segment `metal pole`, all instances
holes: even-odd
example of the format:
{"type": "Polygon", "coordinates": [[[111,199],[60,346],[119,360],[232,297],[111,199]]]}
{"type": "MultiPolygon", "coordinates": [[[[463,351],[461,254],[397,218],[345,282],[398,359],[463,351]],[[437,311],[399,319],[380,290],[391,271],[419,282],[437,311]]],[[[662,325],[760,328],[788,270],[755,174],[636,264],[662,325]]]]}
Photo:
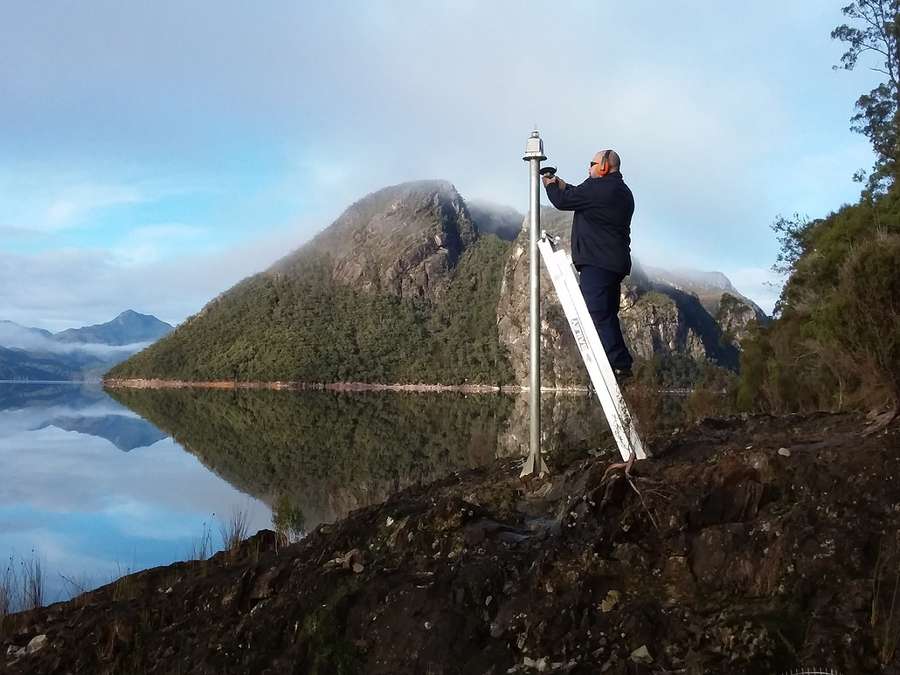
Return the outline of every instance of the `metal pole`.
{"type": "Polygon", "coordinates": [[[543,150],[543,144],[538,131],[534,130],[527,141],[525,154],[523,159],[529,163],[530,185],[529,214],[529,230],[530,244],[529,248],[530,268],[530,449],[529,456],[522,470],[521,476],[542,475],[548,471],[541,455],[541,409],[540,358],[540,264],[538,242],[540,235],[540,178],[539,173],[541,161],[546,159],[543,150]]]}

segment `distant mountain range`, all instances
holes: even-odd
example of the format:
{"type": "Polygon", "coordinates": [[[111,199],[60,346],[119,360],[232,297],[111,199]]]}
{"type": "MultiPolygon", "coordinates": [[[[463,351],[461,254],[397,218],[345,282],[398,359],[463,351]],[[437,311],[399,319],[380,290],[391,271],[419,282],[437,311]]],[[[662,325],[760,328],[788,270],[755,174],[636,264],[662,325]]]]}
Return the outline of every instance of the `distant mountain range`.
{"type": "MultiPolygon", "coordinates": [[[[151,378],[190,380],[247,380],[254,381],[527,384],[527,233],[522,229],[523,215],[512,209],[483,202],[468,204],[448,181],[419,181],[384,188],[354,203],[331,225],[304,246],[217,297],[168,336],[109,371],[106,379],[151,378]]],[[[637,356],[679,362],[672,372],[698,373],[683,364],[715,364],[736,369],[742,336],[754,322],[766,320],[765,314],[718,273],[674,272],[637,265],[623,287],[623,332],[637,356]]],[[[546,386],[582,385],[586,380],[577,350],[546,274],[542,283],[543,365],[546,386]]],[[[567,245],[572,214],[546,209],[542,225],[567,245]]]]}
{"type": "Polygon", "coordinates": [[[132,310],[127,310],[108,322],[54,333],[41,329],[24,326],[8,320],[0,320],[0,380],[66,380],[97,379],[107,370],[173,330],[172,326],[150,315],[141,314],[132,310]]]}
{"type": "Polygon", "coordinates": [[[109,322],[61,331],[53,336],[56,341],[67,343],[89,343],[119,346],[128,345],[141,342],[152,342],[172,331],[173,326],[150,315],[141,314],[132,310],[126,310],[109,322]]]}

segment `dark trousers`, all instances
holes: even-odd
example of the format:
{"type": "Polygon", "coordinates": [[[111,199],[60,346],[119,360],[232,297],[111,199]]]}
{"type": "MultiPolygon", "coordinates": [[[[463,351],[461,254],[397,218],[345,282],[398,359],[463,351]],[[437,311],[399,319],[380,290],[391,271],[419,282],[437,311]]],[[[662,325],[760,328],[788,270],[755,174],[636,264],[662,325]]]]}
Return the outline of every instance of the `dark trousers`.
{"type": "Polygon", "coordinates": [[[579,284],[589,312],[597,329],[602,344],[612,367],[616,369],[630,369],[633,361],[623,338],[618,316],[620,305],[621,282],[625,276],[593,265],[578,265],[579,284]]]}

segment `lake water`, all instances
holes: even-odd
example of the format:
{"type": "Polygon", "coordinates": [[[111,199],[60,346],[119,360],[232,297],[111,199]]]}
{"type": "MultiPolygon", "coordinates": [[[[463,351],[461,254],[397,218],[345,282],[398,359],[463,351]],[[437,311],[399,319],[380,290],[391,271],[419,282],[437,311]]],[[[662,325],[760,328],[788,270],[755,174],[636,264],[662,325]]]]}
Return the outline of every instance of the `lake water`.
{"type": "MultiPolygon", "coordinates": [[[[44,573],[47,602],[71,596],[74,586],[94,587],[127,572],[186,559],[207,532],[219,544],[218,523],[238,509],[247,514],[249,533],[271,526],[272,503],[289,503],[306,530],[341,517],[354,509],[381,501],[398,489],[492,461],[495,457],[519,455],[525,450],[529,431],[526,398],[496,395],[194,390],[119,390],[108,393],[98,386],[71,384],[0,383],[0,562],[40,559],[44,573]]],[[[589,448],[613,448],[598,404],[585,396],[544,396],[544,444],[550,453],[584,452],[589,448]]]]}

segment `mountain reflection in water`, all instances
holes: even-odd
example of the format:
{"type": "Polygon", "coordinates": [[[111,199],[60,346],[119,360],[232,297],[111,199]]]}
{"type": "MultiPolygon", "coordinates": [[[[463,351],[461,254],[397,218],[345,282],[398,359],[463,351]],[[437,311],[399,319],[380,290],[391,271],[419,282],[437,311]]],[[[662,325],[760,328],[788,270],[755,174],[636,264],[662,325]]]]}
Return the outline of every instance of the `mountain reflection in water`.
{"type": "MultiPolygon", "coordinates": [[[[110,395],[154,424],[229,483],[271,505],[277,499],[286,498],[302,512],[306,529],[337,519],[355,509],[385,500],[391,493],[415,483],[431,481],[456,471],[483,465],[498,457],[520,454],[527,449],[528,425],[526,398],[491,394],[302,391],[298,392],[262,390],[202,390],[198,389],[142,390],[110,390],[110,395]]],[[[609,441],[599,405],[585,396],[544,396],[545,446],[550,453],[594,446],[609,441]]]]}
{"type": "MultiPolygon", "coordinates": [[[[355,509],[383,501],[394,492],[417,482],[427,483],[457,471],[483,466],[498,457],[520,456],[528,451],[528,397],[493,394],[174,389],[168,390],[111,390],[73,384],[0,383],[0,464],[5,471],[0,486],[0,559],[40,557],[48,573],[48,598],[53,601],[67,593],[61,575],[84,580],[88,587],[117,576],[125,569],[136,570],[184,559],[205,530],[212,531],[213,546],[218,546],[218,523],[236,507],[247,513],[249,532],[271,525],[272,507],[286,505],[305,531],[340,518],[355,509]]],[[[599,404],[587,395],[549,394],[542,397],[543,443],[552,467],[599,447],[616,456],[599,404]]]]}
{"type": "Polygon", "coordinates": [[[147,447],[166,437],[166,435],[144,420],[126,415],[112,414],[99,416],[63,416],[55,417],[37,428],[36,430],[49,426],[53,426],[66,431],[73,431],[106,439],[120,450],[127,452],[139,448],[147,447]]]}

